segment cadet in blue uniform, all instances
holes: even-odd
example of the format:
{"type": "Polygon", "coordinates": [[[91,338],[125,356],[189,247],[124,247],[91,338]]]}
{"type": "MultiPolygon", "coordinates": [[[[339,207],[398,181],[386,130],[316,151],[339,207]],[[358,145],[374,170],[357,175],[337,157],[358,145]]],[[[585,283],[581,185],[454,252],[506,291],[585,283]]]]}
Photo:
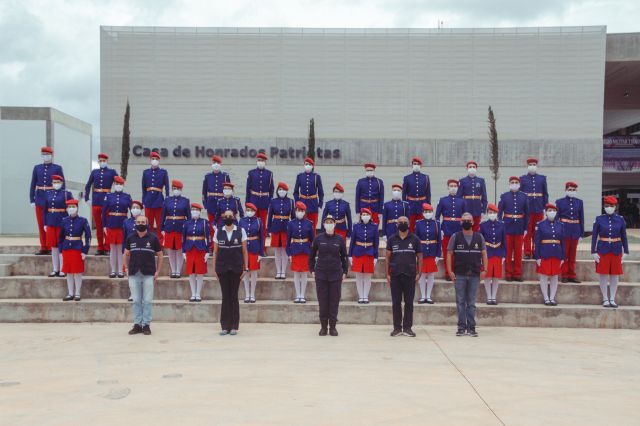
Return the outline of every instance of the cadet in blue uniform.
{"type": "Polygon", "coordinates": [[[538,223],[535,231],[534,254],[537,265],[536,271],[539,275],[540,282],[540,286],[544,299],[544,304],[548,306],[557,306],[555,298],[558,287],[558,280],[564,258],[564,244],[563,225],[556,219],[557,215],[557,209],[555,205],[551,203],[545,204],[546,219],[538,223]]]}
{"type": "Polygon", "coordinates": [[[360,221],[354,224],[348,254],[351,265],[351,269],[355,274],[356,284],[358,295],[358,303],[363,304],[369,304],[369,298],[368,297],[371,286],[371,281],[378,258],[379,242],[378,225],[373,223],[371,210],[363,207],[360,211],[360,221]]]}
{"type": "Polygon", "coordinates": [[[64,180],[62,176],[56,175],[52,175],[52,185],[53,189],[46,191],[46,207],[44,211],[44,223],[46,235],[46,245],[51,249],[53,268],[53,272],[49,274],[49,277],[60,276],[65,276],[61,271],[61,260],[59,244],[62,219],[67,216],[67,209],[66,200],[73,198],[72,193],[62,189],[64,180]]]}
{"type": "Polygon", "coordinates": [[[46,244],[46,235],[44,229],[44,210],[46,207],[46,191],[53,189],[51,181],[53,175],[57,175],[64,178],[64,174],[61,166],[53,163],[53,149],[49,147],[41,147],[41,154],[43,163],[34,166],[30,186],[30,192],[29,196],[31,205],[35,210],[40,241],[40,250],[34,254],[39,255],[47,255],[51,253],[51,249],[46,244]]]}
{"type": "Polygon", "coordinates": [[[355,204],[356,212],[360,212],[363,208],[367,208],[371,211],[372,223],[379,224],[380,220],[379,216],[382,212],[384,201],[384,184],[382,180],[374,176],[376,165],[372,163],[364,163],[365,177],[358,180],[355,193],[355,204]]]}
{"type": "Polygon", "coordinates": [[[143,171],[142,178],[142,201],[145,207],[145,215],[148,220],[148,230],[155,233],[162,244],[161,227],[161,219],[162,207],[164,200],[163,189],[166,196],[169,196],[169,179],[167,170],[163,169],[159,167],[160,155],[155,151],[150,154],[150,159],[151,167],[143,171]]]}
{"type": "Polygon", "coordinates": [[[402,200],[402,185],[398,184],[392,184],[392,200],[387,202],[383,206],[383,233],[386,239],[397,232],[397,218],[404,216],[409,217],[409,210],[410,210],[408,202],[402,200]]]}
{"type": "Polygon", "coordinates": [[[180,278],[183,264],[182,244],[183,244],[182,236],[185,222],[190,218],[190,200],[182,195],[183,183],[178,180],[172,180],[171,186],[172,188],[171,196],[167,197],[163,202],[161,218],[161,227],[163,234],[163,247],[167,250],[171,271],[170,278],[180,278]]]}
{"type": "Polygon", "coordinates": [[[91,206],[92,210],[92,215],[96,228],[97,250],[97,255],[106,255],[109,249],[105,243],[104,232],[104,226],[102,222],[102,210],[106,194],[111,192],[111,190],[115,176],[118,175],[115,169],[108,167],[108,155],[104,153],[99,153],[98,158],[99,168],[91,171],[89,178],[85,187],[85,202],[91,206]]]}
{"type": "Polygon", "coordinates": [[[535,227],[538,222],[544,219],[544,212],[545,206],[548,202],[548,194],[546,176],[537,173],[538,160],[534,158],[527,158],[528,173],[520,177],[521,185],[521,191],[527,195],[528,205],[528,227],[523,239],[524,245],[524,258],[531,259],[533,252],[533,246],[535,227]]]}
{"type": "Polygon", "coordinates": [[[423,203],[423,219],[416,222],[415,229],[415,235],[420,239],[423,260],[421,274],[419,280],[419,284],[421,292],[421,297],[418,303],[422,304],[426,303],[430,304],[434,303],[431,297],[432,290],[434,285],[435,273],[438,271],[437,264],[438,259],[442,257],[441,236],[440,225],[434,218],[433,207],[427,203],[423,203]]]}
{"type": "Polygon", "coordinates": [[[323,208],[323,202],[324,194],[321,176],[314,171],[315,164],[312,158],[307,157],[304,161],[304,172],[297,175],[293,194],[295,202],[302,201],[306,206],[306,218],[312,222],[314,233],[317,227],[318,215],[319,209],[323,208]]]}
{"type": "Polygon", "coordinates": [[[615,196],[605,196],[604,201],[605,214],[599,216],[595,219],[592,233],[591,252],[596,263],[596,271],[599,275],[600,286],[603,298],[603,306],[617,308],[618,304],[615,301],[619,277],[623,272],[622,262],[629,252],[626,225],[623,217],[615,213],[618,202],[615,196]]]}
{"type": "Polygon", "coordinates": [[[505,263],[506,281],[514,281],[522,282],[522,245],[523,237],[527,232],[527,225],[529,218],[527,196],[524,192],[520,191],[520,178],[513,176],[509,180],[509,185],[510,191],[503,193],[500,197],[500,201],[498,205],[499,210],[498,217],[505,223],[506,243],[506,256],[505,263]]]}
{"type": "Polygon", "coordinates": [[[485,180],[481,177],[477,177],[477,163],[473,160],[466,163],[467,175],[459,180],[459,186],[457,196],[465,200],[466,211],[472,214],[473,218],[473,225],[472,230],[477,232],[480,228],[480,223],[482,215],[486,212],[487,206],[487,194],[485,180]]]}
{"type": "MultiPolygon", "coordinates": [[[[262,224],[263,238],[266,238],[266,227],[269,205],[274,193],[274,188],[273,173],[266,168],[267,155],[263,153],[258,153],[256,157],[256,169],[250,170],[247,178],[245,203],[251,203],[257,207],[256,215],[260,218],[262,224]]],[[[250,275],[245,273],[245,281],[246,275],[250,275]]]]}
{"type": "Polygon", "coordinates": [[[258,271],[260,268],[260,260],[265,257],[264,246],[264,227],[261,219],[256,216],[258,210],[257,206],[252,203],[245,203],[246,213],[244,217],[239,220],[239,226],[245,230],[247,235],[248,272],[244,275],[245,298],[244,303],[255,303],[256,299],[255,294],[257,282],[258,271]]]}
{"type": "Polygon", "coordinates": [[[584,233],[584,213],[583,200],[576,198],[576,194],[578,185],[572,181],[565,184],[565,197],[555,201],[558,209],[558,216],[560,221],[563,225],[564,233],[565,259],[562,266],[562,282],[581,283],[577,278],[575,267],[578,245],[584,233]]]}
{"type": "Polygon", "coordinates": [[[62,271],[66,274],[68,289],[68,294],[62,301],[81,301],[81,296],[82,276],[84,272],[84,261],[90,247],[91,233],[90,227],[88,221],[84,218],[78,216],[78,200],[70,199],[66,201],[68,216],[62,220],[59,244],[58,245],[62,253],[63,261],[62,271]]]}
{"type": "Polygon", "coordinates": [[[324,224],[324,220],[328,214],[331,214],[335,222],[335,233],[340,236],[346,241],[347,238],[351,236],[352,225],[352,221],[350,204],[343,199],[344,193],[344,187],[339,183],[335,183],[333,190],[333,200],[328,200],[323,210],[322,217],[322,221],[324,224]]]}
{"type": "Polygon", "coordinates": [[[102,223],[104,224],[106,232],[106,242],[110,248],[110,263],[111,269],[110,278],[124,278],[123,265],[123,244],[124,240],[123,225],[127,217],[132,200],[131,196],[123,191],[125,180],[121,177],[117,175],[114,179],[114,192],[106,194],[102,211],[102,223]]]}
{"type": "Polygon", "coordinates": [[[206,174],[203,181],[202,194],[202,201],[207,211],[210,230],[210,235],[213,235],[213,228],[216,222],[215,218],[217,214],[217,204],[219,200],[223,198],[223,183],[230,183],[230,176],[225,172],[221,171],[222,160],[220,156],[214,155],[211,160],[212,172],[206,174]]]}
{"type": "Polygon", "coordinates": [[[424,161],[419,157],[412,157],[412,173],[404,177],[403,182],[403,200],[408,202],[410,207],[410,231],[414,232],[416,221],[421,220],[423,216],[422,207],[423,203],[431,204],[431,193],[430,180],[428,175],[420,171],[424,161]]]}
{"type": "Polygon", "coordinates": [[[204,277],[207,273],[207,263],[209,258],[210,238],[209,232],[210,228],[207,220],[201,217],[203,208],[199,203],[192,203],[190,207],[190,214],[191,218],[185,221],[182,234],[183,238],[182,250],[186,264],[185,273],[189,276],[189,280],[191,292],[190,302],[202,302],[201,294],[204,282],[204,277]]]}
{"type": "Polygon", "coordinates": [[[505,224],[498,219],[499,208],[493,204],[489,204],[487,210],[488,219],[480,224],[480,232],[484,238],[487,254],[487,269],[485,272],[485,282],[484,282],[486,293],[487,305],[497,305],[497,293],[502,275],[502,270],[504,261],[506,254],[506,237],[505,224]]]}
{"type": "Polygon", "coordinates": [[[222,223],[222,216],[225,211],[229,210],[233,212],[236,219],[234,223],[237,224],[237,218],[244,217],[244,212],[240,198],[234,195],[234,185],[228,181],[223,184],[223,198],[217,201],[217,212],[214,218],[216,230],[222,223]]]}
{"type": "MultiPolygon", "coordinates": [[[[445,197],[440,198],[436,211],[436,215],[435,219],[439,221],[442,215],[441,231],[442,229],[442,254],[445,259],[447,255],[447,249],[450,238],[455,233],[461,230],[461,218],[463,213],[466,212],[466,205],[465,201],[457,196],[459,183],[454,179],[448,179],[447,184],[449,195],[445,197]]],[[[448,266],[445,261],[445,279],[451,282],[450,273],[448,266]]]]}
{"type": "Polygon", "coordinates": [[[307,207],[303,202],[299,201],[295,205],[295,218],[288,222],[287,227],[287,243],[286,250],[291,259],[291,269],[294,274],[294,284],[296,292],[296,297],[293,303],[306,303],[305,294],[307,284],[308,258],[314,236],[314,231],[312,222],[304,217],[307,207]]]}
{"type": "Polygon", "coordinates": [[[276,273],[275,279],[285,279],[288,257],[286,252],[287,232],[287,224],[295,215],[294,200],[287,196],[288,186],[283,182],[277,183],[277,197],[271,200],[269,207],[267,223],[267,229],[270,235],[270,246],[274,249],[276,273]]]}

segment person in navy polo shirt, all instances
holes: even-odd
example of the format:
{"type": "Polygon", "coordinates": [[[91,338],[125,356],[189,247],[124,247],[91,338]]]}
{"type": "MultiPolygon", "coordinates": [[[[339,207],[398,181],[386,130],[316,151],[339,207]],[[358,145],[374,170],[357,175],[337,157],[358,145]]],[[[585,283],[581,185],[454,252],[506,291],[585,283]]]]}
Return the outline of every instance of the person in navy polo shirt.
{"type": "Polygon", "coordinates": [[[44,211],[44,221],[46,237],[46,244],[51,250],[53,267],[53,271],[48,277],[61,276],[65,276],[61,271],[61,258],[59,245],[61,225],[62,219],[67,216],[67,208],[66,201],[73,198],[72,193],[63,189],[64,177],[57,175],[52,175],[52,185],[53,189],[46,191],[46,205],[44,211]]]}
{"type": "Polygon", "coordinates": [[[497,305],[497,294],[502,274],[503,265],[506,254],[506,241],[505,224],[498,219],[499,208],[493,204],[488,204],[487,213],[488,220],[481,223],[480,228],[480,232],[485,240],[485,244],[488,258],[484,284],[486,293],[486,301],[487,305],[497,305]]]}
{"type": "Polygon", "coordinates": [[[185,272],[189,278],[191,293],[190,302],[201,302],[202,298],[201,294],[204,283],[204,277],[207,273],[207,264],[209,257],[210,238],[208,221],[202,217],[203,206],[197,203],[192,203],[190,207],[190,219],[186,220],[183,227],[182,236],[182,250],[186,264],[185,272]]]}
{"type": "Polygon", "coordinates": [[[162,206],[161,221],[161,227],[163,234],[163,246],[167,251],[171,272],[170,278],[180,278],[183,264],[182,248],[183,240],[183,230],[185,222],[190,218],[190,200],[182,195],[183,183],[178,180],[172,180],[171,186],[172,190],[171,195],[165,199],[162,206]]]}
{"type": "Polygon", "coordinates": [[[431,204],[431,188],[429,176],[421,171],[423,164],[423,160],[419,157],[413,157],[411,161],[412,173],[408,175],[404,176],[402,190],[403,196],[403,200],[409,202],[410,212],[410,231],[414,232],[416,221],[421,220],[423,216],[422,205],[425,203],[431,204]]]}
{"type": "Polygon", "coordinates": [[[124,278],[123,265],[124,265],[122,248],[124,242],[123,225],[127,217],[132,200],[131,196],[127,193],[123,192],[125,181],[121,176],[115,176],[114,181],[113,192],[106,194],[102,210],[102,223],[104,224],[106,232],[106,242],[110,248],[110,263],[111,269],[110,278],[124,278]]]}
{"type": "Polygon", "coordinates": [[[318,217],[318,212],[323,206],[324,192],[321,178],[319,174],[315,173],[314,169],[315,165],[314,160],[307,156],[304,161],[304,172],[298,174],[296,178],[293,194],[295,202],[303,202],[306,207],[305,214],[307,219],[312,222],[314,233],[317,227],[318,217]]]}
{"type": "Polygon", "coordinates": [[[143,171],[142,178],[142,201],[145,207],[145,214],[148,219],[149,231],[155,232],[159,239],[161,239],[161,221],[162,207],[164,200],[164,195],[169,196],[169,178],[167,170],[159,167],[160,161],[160,155],[155,151],[150,154],[150,159],[151,167],[143,171]]]}
{"type": "Polygon", "coordinates": [[[99,168],[91,171],[89,178],[85,187],[85,202],[91,206],[92,210],[92,216],[96,227],[97,255],[107,255],[109,246],[105,244],[104,231],[104,225],[102,222],[102,210],[106,194],[111,192],[115,176],[118,175],[115,169],[108,167],[108,155],[104,153],[99,153],[98,158],[99,168]]]}
{"type": "Polygon", "coordinates": [[[467,175],[459,180],[459,186],[457,196],[464,199],[466,208],[473,216],[473,231],[479,231],[481,218],[486,211],[487,207],[487,196],[485,180],[481,177],[477,177],[477,162],[472,160],[467,162],[467,175]]]}
{"type": "Polygon", "coordinates": [[[84,262],[90,246],[91,236],[91,230],[88,222],[85,218],[78,216],[78,200],[72,199],[66,200],[67,212],[67,216],[62,219],[60,235],[60,239],[58,245],[61,251],[63,259],[62,271],[66,274],[68,289],[68,294],[62,301],[81,301],[81,295],[82,277],[85,269],[84,262]]]}
{"type": "MultiPolygon", "coordinates": [[[[263,225],[266,225],[269,205],[274,193],[274,185],[273,174],[270,170],[266,169],[267,156],[263,153],[258,153],[256,157],[256,169],[249,170],[247,178],[245,203],[251,203],[257,207],[256,215],[260,220],[263,225]]],[[[266,226],[262,226],[263,238],[266,238],[266,226]]]]}
{"type": "Polygon", "coordinates": [[[294,200],[287,196],[288,186],[283,182],[277,183],[277,197],[272,199],[269,206],[267,225],[267,229],[270,235],[270,246],[274,249],[276,273],[275,279],[285,279],[288,257],[286,252],[287,238],[287,226],[290,220],[295,217],[295,213],[294,200]]]}
{"type": "Polygon", "coordinates": [[[294,274],[294,284],[296,293],[296,297],[293,303],[306,303],[305,294],[307,285],[308,261],[308,256],[310,252],[312,242],[315,234],[312,222],[305,217],[307,207],[303,202],[299,201],[295,203],[295,218],[288,222],[287,227],[287,253],[291,260],[291,269],[294,274]]]}
{"type": "Polygon", "coordinates": [[[557,207],[551,203],[547,203],[545,206],[546,219],[537,224],[535,235],[534,250],[534,255],[537,265],[536,271],[539,275],[540,282],[540,286],[544,299],[545,306],[557,306],[556,298],[555,300],[558,287],[558,279],[560,274],[565,252],[564,247],[564,235],[563,226],[557,218],[557,207]]]}
{"type": "Polygon", "coordinates": [[[567,182],[565,185],[565,197],[556,200],[556,205],[558,209],[558,216],[560,221],[563,225],[564,231],[565,260],[562,266],[562,282],[580,283],[576,274],[576,265],[577,247],[584,233],[584,208],[582,199],[576,198],[576,194],[578,185],[574,182],[567,182]]]}
{"type": "MultiPolygon", "coordinates": [[[[51,254],[51,250],[46,243],[46,236],[44,228],[44,210],[46,207],[46,191],[53,189],[52,184],[52,175],[58,175],[64,179],[64,174],[61,166],[53,163],[53,148],[45,146],[41,148],[41,155],[43,163],[36,165],[33,169],[29,195],[31,207],[35,209],[40,242],[40,250],[34,254],[39,255],[46,255],[51,254]]],[[[64,190],[64,181],[62,187],[64,190]]]]}
{"type": "Polygon", "coordinates": [[[247,235],[247,244],[248,266],[249,271],[244,276],[244,280],[245,296],[244,303],[256,303],[255,293],[256,289],[258,272],[260,268],[260,260],[265,257],[264,246],[264,227],[261,218],[257,216],[258,207],[252,203],[246,203],[246,212],[244,217],[239,220],[239,226],[245,230],[247,235]]]}

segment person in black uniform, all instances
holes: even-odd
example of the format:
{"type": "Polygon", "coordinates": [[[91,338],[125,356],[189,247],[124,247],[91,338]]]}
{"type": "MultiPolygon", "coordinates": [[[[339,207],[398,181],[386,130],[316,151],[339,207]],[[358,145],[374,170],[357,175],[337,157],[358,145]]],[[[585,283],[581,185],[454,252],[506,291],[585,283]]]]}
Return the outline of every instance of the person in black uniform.
{"type": "Polygon", "coordinates": [[[327,336],[327,325],[329,325],[329,335],[334,336],[339,336],[336,327],[339,304],[341,296],[341,284],[347,273],[349,266],[345,240],[335,232],[335,218],[329,214],[324,219],[324,233],[319,234],[313,241],[309,258],[309,269],[316,282],[316,289],[319,306],[319,314],[321,325],[320,336],[327,336]]]}
{"type": "Polygon", "coordinates": [[[239,327],[239,311],[238,292],[240,283],[248,269],[247,236],[246,231],[234,224],[235,216],[233,211],[227,210],[222,213],[221,218],[223,225],[217,228],[213,238],[215,270],[221,287],[222,299],[220,318],[221,328],[220,335],[236,335],[239,327]]]}
{"type": "Polygon", "coordinates": [[[394,329],[391,333],[392,337],[404,334],[413,338],[417,335],[412,331],[413,315],[413,302],[415,294],[415,287],[420,275],[418,271],[422,271],[421,242],[415,234],[409,232],[409,220],[406,216],[402,216],[397,219],[398,232],[387,239],[386,254],[386,278],[391,290],[394,329]],[[404,317],[402,313],[402,301],[404,297],[404,317]]]}

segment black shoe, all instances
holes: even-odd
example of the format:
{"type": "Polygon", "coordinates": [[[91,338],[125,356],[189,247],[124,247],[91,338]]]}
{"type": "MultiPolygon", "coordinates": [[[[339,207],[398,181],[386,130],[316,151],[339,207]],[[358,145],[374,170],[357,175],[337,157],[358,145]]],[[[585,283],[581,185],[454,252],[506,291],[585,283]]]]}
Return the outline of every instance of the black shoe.
{"type": "Polygon", "coordinates": [[[610,302],[609,303],[611,308],[618,308],[618,304],[615,302],[610,300],[610,302]]]}
{"type": "Polygon", "coordinates": [[[394,329],[390,334],[391,337],[395,337],[402,334],[402,330],[400,329],[394,329]]]}
{"type": "Polygon", "coordinates": [[[299,303],[304,304],[306,303],[306,299],[305,298],[301,298],[299,301],[299,303]]]}
{"type": "Polygon", "coordinates": [[[96,256],[100,256],[104,255],[104,250],[97,250],[96,252],[96,256]]]}
{"type": "Polygon", "coordinates": [[[319,332],[319,336],[327,336],[328,332],[326,327],[322,327],[319,332]]]}
{"type": "Polygon", "coordinates": [[[476,332],[475,328],[470,328],[468,334],[472,337],[478,337],[478,333],[476,332]]]}
{"type": "Polygon", "coordinates": [[[48,276],[49,277],[58,277],[60,273],[56,271],[51,272],[48,276]]]}
{"type": "Polygon", "coordinates": [[[139,334],[143,332],[143,328],[139,324],[135,324],[132,329],[127,333],[130,335],[139,334]]]}
{"type": "Polygon", "coordinates": [[[513,280],[513,277],[506,277],[505,281],[510,282],[514,281],[513,280]]]}
{"type": "Polygon", "coordinates": [[[329,332],[330,336],[337,337],[338,335],[337,329],[336,329],[335,326],[331,327],[330,326],[329,332]]]}
{"type": "Polygon", "coordinates": [[[173,273],[171,273],[169,277],[172,279],[175,278],[175,274],[173,273]]]}
{"type": "Polygon", "coordinates": [[[410,337],[416,337],[415,331],[414,333],[411,328],[408,328],[403,330],[403,334],[410,337]]]}
{"type": "Polygon", "coordinates": [[[124,273],[118,273],[117,276],[117,278],[123,278],[125,277],[124,273]]]}
{"type": "Polygon", "coordinates": [[[418,304],[426,304],[426,300],[425,298],[421,298],[420,300],[419,298],[418,304]]]}
{"type": "Polygon", "coordinates": [[[514,281],[518,282],[522,282],[524,281],[522,277],[517,277],[513,279],[514,281]]]}
{"type": "Polygon", "coordinates": [[[532,259],[532,255],[525,255],[524,254],[523,259],[528,260],[532,259]]]}
{"type": "Polygon", "coordinates": [[[41,249],[41,250],[38,251],[33,254],[38,255],[46,255],[51,253],[46,250],[41,249]]]}
{"type": "Polygon", "coordinates": [[[452,280],[450,276],[448,275],[446,275],[445,278],[446,281],[451,282],[452,280]]]}
{"type": "Polygon", "coordinates": [[[68,295],[61,300],[63,301],[70,301],[74,300],[74,296],[68,295]]]}
{"type": "Polygon", "coordinates": [[[431,298],[427,298],[426,301],[427,304],[434,304],[434,302],[431,298]]]}
{"type": "Polygon", "coordinates": [[[559,304],[554,300],[550,300],[550,305],[552,306],[556,306],[559,304]]]}
{"type": "Polygon", "coordinates": [[[252,297],[250,300],[250,303],[256,303],[256,299],[252,297]]]}
{"type": "Polygon", "coordinates": [[[106,250],[103,252],[103,256],[108,256],[110,255],[110,251],[108,250],[106,250]]]}
{"type": "Polygon", "coordinates": [[[142,331],[144,335],[151,335],[151,330],[149,325],[145,325],[142,327],[142,331]]]}
{"type": "Polygon", "coordinates": [[[115,272],[111,272],[109,275],[109,278],[113,278],[112,279],[117,277],[117,274],[115,272]]]}
{"type": "Polygon", "coordinates": [[[59,272],[58,276],[61,277],[66,277],[66,273],[62,272],[59,272]]]}
{"type": "Polygon", "coordinates": [[[81,299],[81,297],[79,296],[75,296],[74,299],[74,301],[80,301],[81,299]]]}
{"type": "Polygon", "coordinates": [[[463,328],[458,328],[457,333],[456,331],[456,336],[461,337],[459,336],[464,336],[466,332],[467,331],[463,328]]]}
{"type": "Polygon", "coordinates": [[[127,300],[129,301],[127,302],[133,302],[133,298],[131,297],[130,296],[127,300]]]}
{"type": "Polygon", "coordinates": [[[493,300],[492,304],[495,306],[499,305],[498,304],[497,300],[493,300]]]}
{"type": "Polygon", "coordinates": [[[363,302],[363,304],[369,304],[369,302],[370,304],[369,299],[364,299],[363,302]]]}
{"type": "MultiPolygon", "coordinates": [[[[248,304],[249,302],[250,304],[250,298],[248,297],[244,299],[244,303],[248,304]]],[[[195,301],[195,298],[194,299],[195,301]]]]}
{"type": "Polygon", "coordinates": [[[549,300],[545,300],[547,301],[544,301],[544,305],[547,306],[551,306],[551,302],[549,300]]]}
{"type": "Polygon", "coordinates": [[[570,278],[569,277],[568,282],[573,283],[581,283],[581,281],[575,278],[570,278]]]}
{"type": "Polygon", "coordinates": [[[189,302],[196,302],[196,300],[195,296],[192,296],[189,300],[189,302]]]}
{"type": "Polygon", "coordinates": [[[563,283],[566,283],[570,280],[568,278],[564,277],[561,279],[562,284],[563,283]]]}

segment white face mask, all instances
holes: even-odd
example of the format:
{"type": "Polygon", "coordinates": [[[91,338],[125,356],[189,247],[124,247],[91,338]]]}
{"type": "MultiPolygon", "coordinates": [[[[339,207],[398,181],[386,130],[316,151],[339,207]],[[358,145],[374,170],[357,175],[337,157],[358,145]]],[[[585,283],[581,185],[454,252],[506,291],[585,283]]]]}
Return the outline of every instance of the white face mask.
{"type": "Polygon", "coordinates": [[[488,213],[488,217],[490,221],[496,221],[498,216],[498,214],[494,212],[490,213],[488,213]]]}
{"type": "Polygon", "coordinates": [[[223,189],[222,191],[222,195],[223,193],[225,197],[231,197],[231,194],[233,194],[233,190],[229,189],[223,189]]]}
{"type": "Polygon", "coordinates": [[[447,188],[449,189],[448,190],[450,195],[456,195],[457,193],[458,187],[456,186],[451,186],[447,188]]]}
{"type": "Polygon", "coordinates": [[[304,218],[305,212],[303,211],[296,211],[295,216],[296,214],[296,218],[300,220],[304,218]]]}
{"type": "Polygon", "coordinates": [[[342,199],[344,194],[340,192],[334,192],[333,195],[335,200],[340,200],[342,199]]]}
{"type": "Polygon", "coordinates": [[[199,210],[191,210],[191,217],[194,219],[198,219],[200,217],[201,211],[199,210]]]}
{"type": "Polygon", "coordinates": [[[153,167],[157,167],[159,164],[159,160],[155,159],[153,159],[152,161],[151,159],[151,164],[153,167]]]}
{"type": "Polygon", "coordinates": [[[48,154],[44,155],[42,155],[42,159],[44,163],[50,163],[52,160],[52,155],[48,154]]]}
{"type": "Polygon", "coordinates": [[[605,207],[605,211],[608,215],[612,215],[615,211],[615,207],[611,206],[605,207]]]}
{"type": "Polygon", "coordinates": [[[62,184],[60,183],[53,183],[52,185],[54,190],[60,190],[62,188],[62,184]]]}
{"type": "Polygon", "coordinates": [[[571,198],[574,198],[576,195],[576,191],[574,190],[567,190],[566,193],[567,196],[571,198]]]}
{"type": "Polygon", "coordinates": [[[393,190],[395,191],[392,191],[392,196],[393,200],[400,200],[402,195],[402,192],[397,190],[393,190]]]}
{"type": "Polygon", "coordinates": [[[509,186],[510,190],[516,192],[514,191],[518,191],[520,188],[520,184],[518,183],[510,183],[509,186]]]}
{"type": "Polygon", "coordinates": [[[418,164],[413,164],[412,167],[412,171],[415,172],[419,172],[421,170],[421,166],[418,164]]]}
{"type": "Polygon", "coordinates": [[[247,210],[246,212],[246,216],[250,218],[254,217],[255,216],[255,212],[251,210],[247,210]]]}
{"type": "Polygon", "coordinates": [[[287,191],[283,189],[279,189],[277,192],[279,197],[282,198],[286,197],[287,193],[287,191]]]}
{"type": "Polygon", "coordinates": [[[365,172],[365,176],[368,177],[373,177],[374,175],[374,171],[372,170],[366,170],[365,172]]]}
{"type": "Polygon", "coordinates": [[[256,164],[258,169],[264,169],[266,165],[267,164],[263,161],[257,161],[256,164]]]}
{"type": "Polygon", "coordinates": [[[533,164],[528,166],[528,171],[532,173],[535,173],[537,169],[537,165],[536,165],[533,164]]]}
{"type": "Polygon", "coordinates": [[[176,196],[180,196],[182,191],[179,189],[173,189],[172,192],[173,196],[178,197],[176,196]]]}
{"type": "Polygon", "coordinates": [[[213,171],[219,171],[221,167],[222,166],[218,163],[212,163],[211,168],[212,166],[213,171]]]}
{"type": "Polygon", "coordinates": [[[117,192],[122,192],[123,190],[123,185],[119,184],[115,184],[117,185],[114,185],[114,191],[117,192]]]}
{"type": "Polygon", "coordinates": [[[368,215],[361,215],[362,222],[366,224],[370,222],[371,216],[367,214],[368,215]]]}
{"type": "Polygon", "coordinates": [[[333,234],[335,227],[335,223],[325,223],[324,225],[325,231],[329,234],[333,234]]]}
{"type": "Polygon", "coordinates": [[[70,207],[66,209],[69,216],[75,216],[77,213],[77,208],[75,207],[70,207]]]}
{"type": "Polygon", "coordinates": [[[554,210],[550,210],[546,212],[546,215],[549,220],[552,221],[554,220],[557,214],[558,213],[554,210]]]}
{"type": "Polygon", "coordinates": [[[423,216],[424,218],[430,220],[428,219],[432,219],[433,215],[433,212],[429,211],[430,212],[423,212],[423,216]]]}
{"type": "Polygon", "coordinates": [[[99,167],[102,168],[106,168],[107,166],[107,162],[103,161],[100,161],[99,163],[99,167]]]}
{"type": "Polygon", "coordinates": [[[305,172],[311,172],[313,170],[313,166],[309,164],[305,164],[304,167],[305,172]]]}
{"type": "Polygon", "coordinates": [[[477,172],[477,168],[473,167],[470,167],[466,170],[468,170],[468,174],[471,176],[475,176],[477,172]]]}
{"type": "Polygon", "coordinates": [[[136,217],[141,214],[141,209],[139,208],[132,208],[131,210],[131,214],[135,217],[136,217]]]}

